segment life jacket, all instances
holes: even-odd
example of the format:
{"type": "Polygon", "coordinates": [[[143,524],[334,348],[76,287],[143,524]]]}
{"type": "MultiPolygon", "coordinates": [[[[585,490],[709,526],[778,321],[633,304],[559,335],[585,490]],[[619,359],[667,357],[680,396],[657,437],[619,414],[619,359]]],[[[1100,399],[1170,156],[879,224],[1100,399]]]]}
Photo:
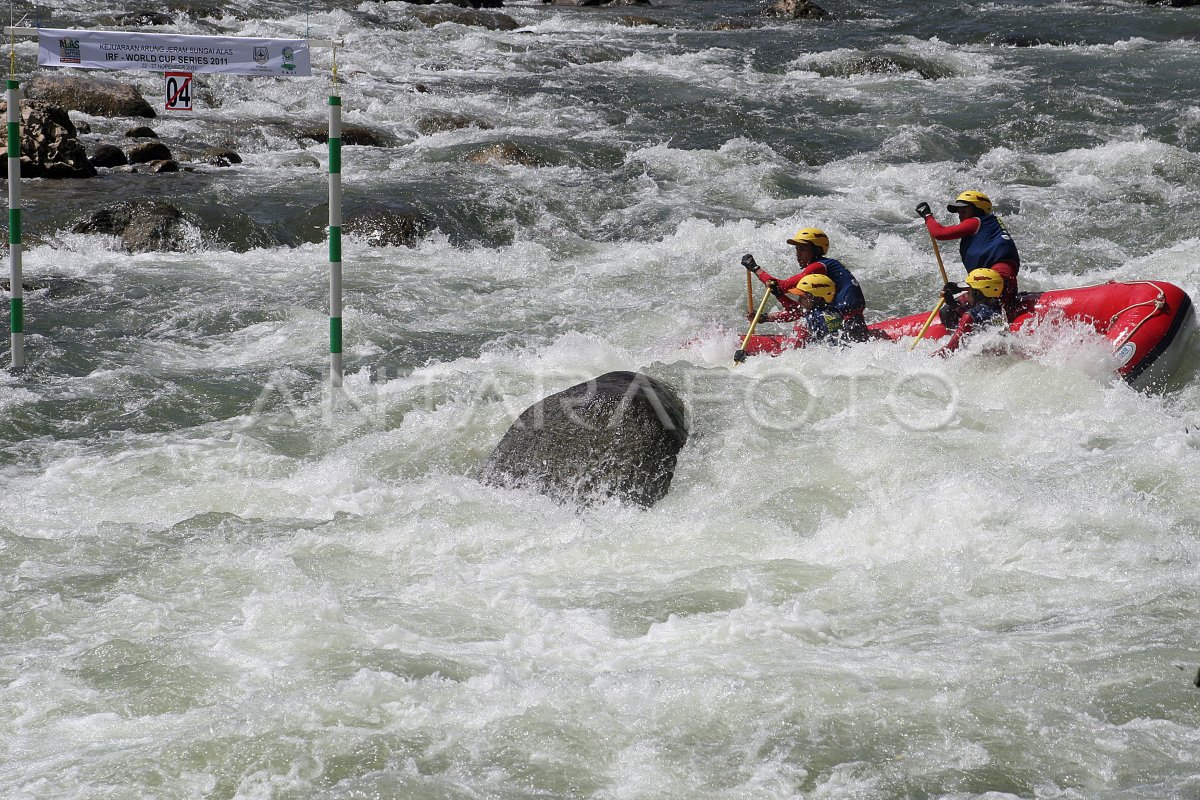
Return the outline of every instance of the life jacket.
{"type": "Polygon", "coordinates": [[[1000,326],[1007,323],[1002,304],[999,300],[972,303],[969,292],[961,302],[957,300],[953,303],[945,303],[939,310],[939,319],[948,331],[953,331],[960,325],[963,314],[968,315],[971,320],[971,328],[976,329],[982,327],[1000,326]]]}
{"type": "Polygon", "coordinates": [[[980,217],[980,229],[976,234],[960,240],[960,255],[968,272],[976,269],[989,268],[999,262],[1011,263],[1017,269],[1020,263],[1019,255],[1015,244],[999,218],[992,213],[980,217]]]}
{"type": "Polygon", "coordinates": [[[851,272],[838,260],[827,257],[823,257],[816,260],[825,266],[826,275],[835,283],[835,295],[830,305],[833,309],[842,314],[863,309],[866,304],[865,298],[857,281],[851,272]]]}
{"type": "Polygon", "coordinates": [[[821,308],[813,308],[804,314],[804,320],[808,336],[817,341],[833,339],[839,335],[842,328],[843,320],[842,315],[838,313],[829,305],[825,305],[821,308]]]}

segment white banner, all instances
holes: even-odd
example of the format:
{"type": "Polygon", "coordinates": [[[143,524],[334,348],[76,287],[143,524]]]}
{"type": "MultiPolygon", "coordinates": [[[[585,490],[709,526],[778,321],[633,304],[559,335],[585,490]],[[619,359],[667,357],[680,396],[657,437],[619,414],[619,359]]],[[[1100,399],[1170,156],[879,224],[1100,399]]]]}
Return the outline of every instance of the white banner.
{"type": "Polygon", "coordinates": [[[74,30],[39,28],[38,65],[43,66],[117,70],[178,71],[269,76],[310,76],[311,72],[308,44],[304,39],[275,39],[142,33],[136,32],[74,30]]]}

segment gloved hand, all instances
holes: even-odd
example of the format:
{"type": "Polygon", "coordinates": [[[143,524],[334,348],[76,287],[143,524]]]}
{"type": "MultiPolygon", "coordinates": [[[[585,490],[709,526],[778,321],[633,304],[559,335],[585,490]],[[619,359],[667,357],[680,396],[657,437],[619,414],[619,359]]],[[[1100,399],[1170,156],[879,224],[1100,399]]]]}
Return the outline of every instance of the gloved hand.
{"type": "Polygon", "coordinates": [[[769,289],[777,298],[785,296],[786,293],[781,289],[777,281],[771,281],[767,284],[769,289]]]}
{"type": "Polygon", "coordinates": [[[944,284],[942,295],[944,302],[948,304],[954,304],[956,295],[963,291],[963,284],[955,282],[948,282],[944,284]]]}
{"type": "Polygon", "coordinates": [[[932,212],[931,208],[927,202],[922,202],[916,207],[916,211],[921,218],[932,216],[932,212]]]}
{"type": "Polygon", "coordinates": [[[741,258],[741,265],[751,272],[756,272],[759,268],[752,254],[747,253],[741,258]]]}

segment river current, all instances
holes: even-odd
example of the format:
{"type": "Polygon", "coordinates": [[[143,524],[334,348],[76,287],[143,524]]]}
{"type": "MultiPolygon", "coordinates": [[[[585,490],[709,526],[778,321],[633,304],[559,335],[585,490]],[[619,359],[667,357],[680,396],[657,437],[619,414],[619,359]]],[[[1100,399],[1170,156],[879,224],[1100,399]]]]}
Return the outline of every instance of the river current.
{"type": "MultiPolygon", "coordinates": [[[[346,146],[342,173],[347,205],[418,208],[436,227],[413,248],[345,241],[345,388],[327,389],[326,148],[286,131],[325,122],[331,53],[315,52],[312,79],[203,78],[216,104],[148,121],[168,145],[202,142],[234,146],[244,163],[187,173],[26,182],[26,279],[61,278],[66,290],[34,289],[25,298],[27,373],[0,375],[0,794],[7,798],[821,798],[1200,798],[1200,591],[1200,388],[1194,351],[1169,387],[1140,393],[1115,377],[1108,345],[1067,329],[1035,335],[1020,358],[974,347],[945,360],[885,342],[731,362],[747,309],[742,253],[782,275],[794,264],[785,240],[799,227],[820,226],[864,287],[870,321],[930,309],[941,284],[929,238],[912,209],[924,199],[938,211],[963,188],[987,191],[1022,250],[1022,287],[1034,291],[1140,278],[1171,281],[1200,298],[1200,10],[1104,0],[969,3],[823,0],[830,19],[766,20],[751,1],[657,0],[652,7],[595,9],[507,3],[516,30],[417,22],[417,6],[396,2],[304,6],[275,2],[196,6],[154,32],[336,39],[344,122],[381,132],[385,147],[346,146]],[[610,502],[579,511],[531,493],[481,486],[472,474],[523,408],[555,390],[615,369],[640,370],[679,389],[692,423],[669,496],[647,512],[610,502]],[[197,238],[180,252],[127,254],[110,238],[68,232],[78,214],[135,196],[166,199],[198,217],[252,220],[226,245],[197,238]],[[539,158],[530,166],[475,165],[466,153],[511,141],[539,158]],[[423,135],[419,119],[461,113],[476,125],[423,135]],[[621,24],[628,13],[654,18],[660,26],[621,24]]],[[[84,29],[139,5],[66,2],[15,9],[17,23],[84,29]]],[[[118,140],[131,121],[71,114],[92,125],[85,144],[118,140]]],[[[161,75],[120,73],[159,106],[161,75]]],[[[35,44],[16,41],[18,78],[35,72],[35,44]]],[[[941,247],[949,271],[962,271],[954,245],[941,247]]]]}

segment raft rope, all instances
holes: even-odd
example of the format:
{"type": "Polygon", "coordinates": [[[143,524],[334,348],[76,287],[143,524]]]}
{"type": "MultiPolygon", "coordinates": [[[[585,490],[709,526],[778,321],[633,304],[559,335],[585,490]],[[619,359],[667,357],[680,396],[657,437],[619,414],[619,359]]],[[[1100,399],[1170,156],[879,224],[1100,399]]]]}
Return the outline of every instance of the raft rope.
{"type": "Polygon", "coordinates": [[[1109,326],[1111,327],[1121,315],[1135,308],[1146,306],[1152,306],[1153,310],[1139,321],[1116,342],[1113,347],[1114,351],[1118,349],[1130,340],[1145,322],[1160,314],[1166,313],[1168,305],[1165,299],[1165,293],[1156,284],[1146,281],[1138,281],[1128,285],[1140,284],[1153,286],[1158,293],[1158,298],[1130,305],[1114,314],[1110,317],[1109,326]]]}
{"type": "Polygon", "coordinates": [[[1156,283],[1149,281],[1107,281],[1103,283],[1095,283],[1079,289],[1096,289],[1118,283],[1127,287],[1134,287],[1134,285],[1146,285],[1153,288],[1159,295],[1152,300],[1145,300],[1123,308],[1109,318],[1109,327],[1115,324],[1120,315],[1135,308],[1143,306],[1153,306],[1154,310],[1138,320],[1138,324],[1130,328],[1112,347],[1113,352],[1120,350],[1123,344],[1129,341],[1146,321],[1165,313],[1168,308],[1165,291],[1156,283]]]}
{"type": "Polygon", "coordinates": [[[1153,306],[1154,310],[1137,321],[1139,322],[1128,330],[1116,344],[1112,345],[1112,349],[1120,350],[1122,345],[1128,341],[1148,319],[1152,319],[1160,314],[1165,314],[1168,307],[1165,291],[1156,283],[1149,281],[1110,281],[1103,283],[1094,283],[1088,287],[1078,287],[1082,289],[1096,289],[1116,283],[1120,283],[1124,287],[1135,287],[1135,285],[1145,285],[1153,288],[1159,295],[1152,300],[1145,300],[1123,308],[1109,318],[1109,328],[1116,323],[1118,317],[1122,314],[1142,306],[1153,306]]]}
{"type": "Polygon", "coordinates": [[[1113,351],[1117,350],[1127,342],[1140,328],[1145,322],[1161,313],[1166,313],[1168,307],[1163,290],[1153,282],[1147,281],[1106,281],[1108,282],[1076,288],[1085,289],[1098,288],[1115,284],[1128,285],[1146,285],[1154,287],[1158,294],[1157,298],[1133,304],[1117,312],[1110,317],[1108,324],[1109,329],[1122,314],[1135,308],[1149,305],[1154,307],[1153,311],[1139,321],[1113,345],[1113,351]]]}

